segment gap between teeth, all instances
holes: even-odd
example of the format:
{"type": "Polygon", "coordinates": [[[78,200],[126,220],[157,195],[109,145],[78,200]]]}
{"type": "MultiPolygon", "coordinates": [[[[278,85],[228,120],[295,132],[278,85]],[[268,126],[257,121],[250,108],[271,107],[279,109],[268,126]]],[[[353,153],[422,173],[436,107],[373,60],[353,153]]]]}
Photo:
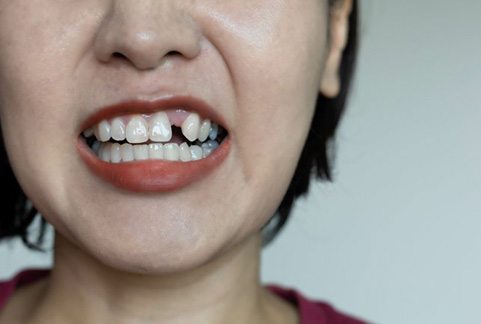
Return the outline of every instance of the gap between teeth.
{"type": "Polygon", "coordinates": [[[199,160],[208,156],[219,147],[218,141],[210,140],[202,145],[190,145],[185,142],[180,145],[173,143],[169,143],[163,144],[159,143],[143,144],[137,144],[133,145],[128,143],[121,144],[117,143],[101,143],[97,141],[92,148],[95,154],[102,160],[106,162],[116,163],[136,161],[153,160],[179,161],[184,162],[199,160]]]}
{"type": "MultiPolygon", "coordinates": [[[[104,120],[95,126],[84,131],[83,134],[86,138],[93,136],[100,142],[107,142],[112,139],[120,142],[125,140],[131,144],[136,144],[145,143],[149,141],[156,142],[169,142],[172,138],[172,124],[166,112],[158,112],[145,118],[143,115],[136,115],[130,116],[127,123],[126,118],[118,117],[109,121],[104,120]]],[[[210,138],[210,140],[216,140],[218,133],[218,125],[212,122],[208,119],[202,120],[197,113],[189,113],[180,126],[183,136],[191,142],[198,140],[203,142],[210,138]]]]}

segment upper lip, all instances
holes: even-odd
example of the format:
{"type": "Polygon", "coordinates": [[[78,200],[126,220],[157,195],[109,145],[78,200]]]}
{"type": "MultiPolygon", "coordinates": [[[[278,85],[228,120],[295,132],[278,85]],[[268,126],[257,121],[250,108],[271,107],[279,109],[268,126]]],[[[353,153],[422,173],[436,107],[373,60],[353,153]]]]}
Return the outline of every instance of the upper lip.
{"type": "Polygon", "coordinates": [[[96,109],[85,121],[81,123],[79,133],[99,123],[104,120],[108,120],[118,116],[129,114],[149,114],[164,110],[176,108],[180,108],[190,112],[196,112],[203,118],[207,118],[221,126],[227,130],[226,124],[223,118],[216,110],[203,100],[192,96],[170,96],[152,100],[143,100],[135,99],[123,101],[118,103],[96,109]]]}

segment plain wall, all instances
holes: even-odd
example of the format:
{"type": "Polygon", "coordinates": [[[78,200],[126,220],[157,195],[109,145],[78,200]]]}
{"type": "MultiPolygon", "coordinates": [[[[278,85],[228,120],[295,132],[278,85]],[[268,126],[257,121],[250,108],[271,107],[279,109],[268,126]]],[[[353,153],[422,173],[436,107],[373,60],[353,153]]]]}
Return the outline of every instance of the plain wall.
{"type": "MultiPolygon", "coordinates": [[[[423,324],[481,323],[479,304],[481,297],[481,139],[481,63],[481,0],[450,1],[438,0],[401,1],[397,0],[362,0],[361,44],[358,72],[349,107],[338,133],[338,149],[334,183],[315,184],[308,198],[299,202],[285,231],[264,253],[262,269],[263,280],[297,288],[309,296],[327,300],[339,308],[378,323],[423,324]]],[[[49,256],[28,252],[18,242],[0,245],[0,278],[6,278],[26,266],[49,266],[49,256]]]]}

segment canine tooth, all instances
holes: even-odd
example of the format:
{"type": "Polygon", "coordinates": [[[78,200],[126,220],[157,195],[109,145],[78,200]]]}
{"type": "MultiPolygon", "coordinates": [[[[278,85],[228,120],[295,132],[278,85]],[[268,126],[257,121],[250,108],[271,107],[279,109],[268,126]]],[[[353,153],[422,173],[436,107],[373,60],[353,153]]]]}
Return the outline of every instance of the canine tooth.
{"type": "Polygon", "coordinates": [[[111,128],[109,122],[104,120],[97,125],[96,126],[94,130],[95,135],[98,140],[102,142],[106,142],[110,140],[111,134],[111,128]]]}
{"type": "Polygon", "coordinates": [[[198,160],[202,159],[203,153],[203,151],[201,147],[196,145],[192,145],[190,148],[192,161],[193,160],[198,160]]]}
{"type": "Polygon", "coordinates": [[[191,154],[189,146],[186,142],[185,142],[181,144],[179,148],[179,156],[180,160],[184,162],[188,162],[191,161],[191,154]]]}
{"type": "Polygon", "coordinates": [[[178,144],[174,143],[167,143],[166,145],[165,143],[163,147],[164,151],[164,159],[170,161],[178,161],[179,159],[179,148],[178,144]]]}
{"type": "Polygon", "coordinates": [[[167,142],[171,140],[172,136],[172,128],[168,117],[165,112],[158,112],[153,115],[150,120],[149,131],[149,136],[150,140],[157,142],[167,142]]]}
{"type": "Polygon", "coordinates": [[[112,144],[108,143],[106,144],[101,144],[100,151],[99,150],[100,159],[106,162],[110,162],[110,154],[111,156],[110,145],[112,144]]]}
{"type": "Polygon", "coordinates": [[[127,143],[125,143],[120,146],[120,150],[121,156],[122,161],[127,162],[133,161],[135,159],[132,145],[127,143]]]}
{"type": "Polygon", "coordinates": [[[117,141],[121,141],[125,140],[126,136],[126,128],[124,123],[121,118],[116,118],[112,121],[111,130],[111,135],[113,139],[117,141]]]}
{"type": "Polygon", "coordinates": [[[211,128],[209,133],[209,137],[211,140],[215,140],[217,138],[218,134],[218,125],[216,123],[212,123],[211,128]]]}
{"type": "Polygon", "coordinates": [[[200,125],[200,118],[198,114],[196,113],[191,113],[185,120],[182,124],[182,132],[185,137],[190,141],[192,142],[196,140],[197,139],[199,135],[200,125]]]}
{"type": "Polygon", "coordinates": [[[120,144],[116,143],[113,143],[110,150],[111,154],[110,158],[112,163],[119,163],[121,160],[120,144]]]}
{"type": "Polygon", "coordinates": [[[149,144],[149,158],[152,159],[163,159],[163,148],[162,144],[156,143],[153,143],[149,144]]]}
{"type": "Polygon", "coordinates": [[[87,138],[92,137],[90,136],[94,135],[94,130],[91,128],[86,129],[83,133],[83,136],[87,138]]]}
{"type": "Polygon", "coordinates": [[[146,144],[142,144],[144,145],[133,145],[134,156],[136,161],[147,160],[149,157],[149,146],[146,144]]]}
{"type": "Polygon", "coordinates": [[[211,123],[210,120],[207,119],[203,121],[200,127],[199,136],[199,141],[203,142],[208,138],[211,127],[211,123]]]}
{"type": "Polygon", "coordinates": [[[136,144],[146,142],[148,139],[148,127],[147,123],[143,117],[139,116],[134,116],[129,122],[126,129],[126,138],[129,143],[136,144]]]}

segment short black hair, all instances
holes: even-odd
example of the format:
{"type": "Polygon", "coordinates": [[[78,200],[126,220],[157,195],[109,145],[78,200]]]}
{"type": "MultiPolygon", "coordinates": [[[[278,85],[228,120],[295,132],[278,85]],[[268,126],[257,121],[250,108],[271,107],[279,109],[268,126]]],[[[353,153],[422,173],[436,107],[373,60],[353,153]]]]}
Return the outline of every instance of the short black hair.
{"type": "MultiPolygon", "coordinates": [[[[319,93],[313,119],[311,123],[310,130],[293,177],[284,197],[278,208],[276,213],[263,228],[263,244],[267,245],[275,238],[286,224],[295,201],[308,192],[309,184],[312,178],[316,178],[326,181],[332,181],[332,172],[331,168],[334,158],[335,148],[334,135],[346,105],[348,95],[354,70],[357,53],[358,23],[358,5],[357,0],[353,0],[353,7],[349,19],[349,31],[347,44],[344,50],[340,68],[341,89],[339,95],[334,98],[328,98],[319,93]]],[[[47,222],[29,202],[25,194],[16,179],[8,159],[1,130],[0,132],[0,184],[2,193],[0,200],[3,211],[0,217],[0,241],[9,238],[20,237],[26,246],[32,250],[43,251],[42,247],[44,239],[47,222]],[[40,228],[34,241],[30,242],[28,229],[37,217],[40,217],[40,228]]],[[[333,5],[337,0],[329,0],[329,4],[333,5]]]]}

